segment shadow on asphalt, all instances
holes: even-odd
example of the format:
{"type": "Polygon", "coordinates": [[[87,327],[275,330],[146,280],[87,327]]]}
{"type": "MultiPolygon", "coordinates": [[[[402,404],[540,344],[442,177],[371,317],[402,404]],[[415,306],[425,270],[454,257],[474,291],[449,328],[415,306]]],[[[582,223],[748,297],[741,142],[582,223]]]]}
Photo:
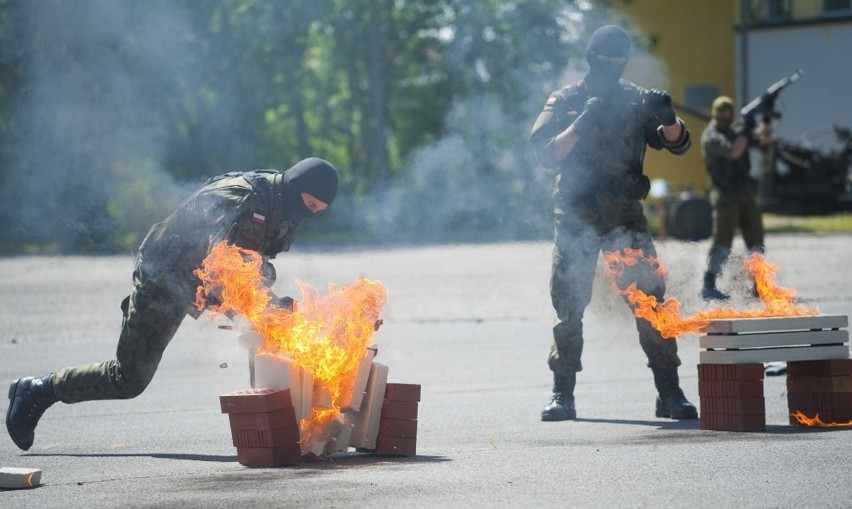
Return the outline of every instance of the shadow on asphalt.
{"type": "MultiPolygon", "coordinates": [[[[341,467],[368,466],[383,464],[422,463],[436,463],[453,461],[447,457],[426,455],[408,456],[379,455],[355,452],[336,455],[322,459],[316,459],[304,458],[302,463],[294,468],[325,470],[341,467]]],[[[56,453],[52,454],[44,453],[22,454],[31,457],[62,457],[97,458],[148,457],[157,459],[184,460],[229,463],[237,463],[237,456],[158,453],[56,453]]]]}
{"type": "Polygon", "coordinates": [[[675,421],[665,421],[655,420],[651,421],[643,420],[619,419],[583,418],[577,418],[576,422],[601,423],[649,426],[664,430],[681,429],[700,429],[700,421],[696,419],[675,421]]]}
{"type": "Polygon", "coordinates": [[[60,453],[51,454],[45,453],[34,453],[32,454],[24,454],[21,456],[40,457],[67,457],[90,458],[131,457],[149,457],[159,459],[184,460],[216,462],[237,462],[237,455],[230,456],[214,455],[184,454],[160,453],[60,453]]]}

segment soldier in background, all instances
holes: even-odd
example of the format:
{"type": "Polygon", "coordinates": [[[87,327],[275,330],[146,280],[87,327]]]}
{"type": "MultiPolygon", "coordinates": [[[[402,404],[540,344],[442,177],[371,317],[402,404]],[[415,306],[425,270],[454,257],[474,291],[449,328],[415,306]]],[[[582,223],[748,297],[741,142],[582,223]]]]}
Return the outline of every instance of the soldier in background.
{"type": "MultiPolygon", "coordinates": [[[[543,421],[575,420],[574,391],[577,372],[582,371],[581,356],[584,340],[582,322],[585,308],[590,302],[596,263],[601,250],[640,249],[648,258],[656,255],[641,202],[650,190],[649,178],[642,173],[646,146],[680,155],[690,148],[690,135],[684,123],[674,112],[669,94],[661,90],[648,90],[620,78],[629,58],[630,41],[626,31],[611,25],[597,29],[590,38],[586,53],[590,69],[584,78],[551,94],[533,127],[530,139],[542,167],[558,169],[555,193],[555,240],[550,291],[559,322],[553,329],[554,340],[549,357],[549,366],[554,376],[553,395],[541,415],[543,421]]],[[[677,346],[675,340],[666,340],[644,319],[636,318],[639,340],[652,370],[657,391],[656,412],[657,417],[696,418],[698,413],[679,387],[677,346]]],[[[639,290],[663,300],[666,283],[651,264],[640,263],[621,279],[625,287],[635,281],[639,290]]]]}
{"type": "Polygon", "coordinates": [[[764,252],[764,230],[757,202],[757,183],[750,175],[749,147],[766,146],[770,141],[771,125],[766,118],[758,129],[753,115],[747,116],[742,124],[734,124],[734,103],[728,96],[718,96],[712,104],[711,121],[701,136],[701,153],[711,180],[710,200],[713,208],[714,224],[713,238],[701,293],[703,299],[727,300],[730,296],[717,288],[716,281],[729,257],[736,229],[740,229],[748,251],[764,252]]]}
{"type": "MultiPolygon", "coordinates": [[[[20,449],[28,450],[33,442],[36,425],[46,409],[56,402],[73,403],[95,400],[134,398],[143,392],[153,378],[164,351],[187,314],[197,318],[202,312],[194,306],[196,288],[201,284],[194,273],[214,245],[223,240],[263,255],[266,283],[271,286],[275,279],[274,268],[268,259],[288,250],[303,222],[332,203],[337,193],[338,180],[335,168],[323,159],[310,158],[301,161],[287,171],[267,170],[229,173],[212,179],[180,205],[168,218],[152,227],[141,245],[136,260],[131,293],[121,304],[123,319],[115,360],[66,368],[42,377],[27,377],[16,380],[10,385],[6,424],[9,435],[20,449]]],[[[284,297],[279,300],[280,307],[292,306],[292,299],[284,297]]]]}

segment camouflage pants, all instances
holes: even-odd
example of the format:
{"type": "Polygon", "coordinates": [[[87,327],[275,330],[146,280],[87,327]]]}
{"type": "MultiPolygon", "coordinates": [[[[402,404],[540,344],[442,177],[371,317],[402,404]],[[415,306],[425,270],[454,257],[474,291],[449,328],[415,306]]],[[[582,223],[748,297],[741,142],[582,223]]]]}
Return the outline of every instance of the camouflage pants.
{"type": "Polygon", "coordinates": [[[737,228],[741,230],[746,247],[750,251],[764,251],[764,232],[761,215],[756,200],[755,194],[750,192],[730,193],[723,193],[713,190],[710,197],[713,206],[714,222],[714,234],[708,262],[708,272],[719,275],[730,254],[734,236],[737,228]]]}
{"type": "MultiPolygon", "coordinates": [[[[644,216],[624,227],[619,227],[602,234],[589,225],[565,215],[556,214],[555,239],[550,287],[551,299],[559,321],[553,330],[554,340],[549,357],[549,367],[555,374],[566,375],[582,370],[581,356],[584,342],[582,321],[585,309],[590,302],[597,260],[601,250],[614,251],[628,247],[642,250],[646,256],[655,257],[656,252],[650,237],[646,232],[644,216]]],[[[646,356],[649,368],[680,366],[676,341],[664,339],[646,320],[637,318],[636,323],[640,344],[646,356]]],[[[634,282],[640,290],[659,299],[663,298],[665,291],[665,283],[662,277],[655,273],[655,268],[640,264],[626,270],[622,279],[623,288],[634,282]]]]}
{"type": "Polygon", "coordinates": [[[116,353],[116,359],[102,362],[62,369],[54,374],[54,389],[59,400],[65,403],[110,399],[127,399],[135,397],[142,393],[153,378],[163,353],[188,311],[186,296],[176,292],[174,286],[160,283],[143,275],[140,257],[133,275],[134,284],[132,292],[122,303],[124,317],[116,353]]]}

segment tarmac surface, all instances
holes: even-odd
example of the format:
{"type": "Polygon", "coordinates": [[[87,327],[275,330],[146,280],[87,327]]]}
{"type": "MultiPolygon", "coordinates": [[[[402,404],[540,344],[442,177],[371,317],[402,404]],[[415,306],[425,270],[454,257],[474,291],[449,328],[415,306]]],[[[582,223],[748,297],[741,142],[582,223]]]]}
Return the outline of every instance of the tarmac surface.
{"type": "MultiPolygon", "coordinates": [[[[237,332],[218,329],[221,320],[187,318],[166,352],[155,379],[144,394],[133,400],[54,405],[42,418],[31,450],[19,451],[7,436],[0,437],[0,466],[42,469],[42,487],[0,493],[0,508],[177,507],[681,507],[851,507],[852,429],[804,429],[788,425],[785,376],[766,378],[767,431],[758,433],[702,431],[698,422],[654,418],[655,389],[638,343],[631,315],[600,274],[585,321],[586,345],[576,391],[579,421],[541,423],[539,414],[549,395],[551,377],[546,362],[554,319],[548,292],[551,243],[530,243],[325,252],[295,250],[276,259],[278,294],[295,294],[295,276],[324,290],[328,282],[346,283],[361,275],[383,281],[390,291],[383,326],[376,336],[378,360],[390,366],[389,381],[422,384],[416,458],[381,457],[352,452],[287,468],[251,469],[237,463],[226,416],[220,413],[218,395],[249,387],[246,353],[237,343],[237,332]]],[[[133,260],[128,257],[27,257],[0,259],[0,378],[4,384],[24,375],[41,375],[65,366],[113,358],[121,319],[119,303],[129,290],[133,260]]],[[[848,273],[852,236],[774,235],[767,239],[769,260],[778,265],[778,283],[792,288],[827,314],[852,314],[852,282],[848,273]]],[[[697,298],[709,243],[658,242],[658,250],[668,270],[669,296],[680,298],[687,313],[707,306],[697,298]]],[[[681,378],[686,395],[697,405],[698,337],[689,335],[677,339],[682,359],[681,378]]],[[[747,306],[748,285],[737,259],[732,259],[720,286],[736,294],[733,304],[747,306]]]]}

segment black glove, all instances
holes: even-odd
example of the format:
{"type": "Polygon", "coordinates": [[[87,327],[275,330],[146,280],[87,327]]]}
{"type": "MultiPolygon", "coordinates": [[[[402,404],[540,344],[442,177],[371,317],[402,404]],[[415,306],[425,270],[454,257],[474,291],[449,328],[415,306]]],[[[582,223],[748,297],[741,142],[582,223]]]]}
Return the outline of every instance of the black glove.
{"type": "Polygon", "coordinates": [[[583,110],[575,120],[572,125],[574,132],[581,138],[592,136],[595,132],[599,130],[603,117],[603,103],[598,97],[591,97],[586,102],[583,110]]]}
{"type": "Polygon", "coordinates": [[[285,296],[279,298],[277,303],[277,307],[292,312],[295,310],[296,301],[291,297],[285,296]]]}
{"type": "Polygon", "coordinates": [[[743,134],[750,138],[753,132],[757,125],[756,114],[752,113],[745,116],[743,120],[743,134]]]}
{"type": "Polygon", "coordinates": [[[672,125],[676,122],[677,117],[672,105],[672,101],[671,97],[666,91],[658,89],[652,89],[645,94],[645,101],[654,117],[659,121],[661,125],[667,126],[672,125]]]}

